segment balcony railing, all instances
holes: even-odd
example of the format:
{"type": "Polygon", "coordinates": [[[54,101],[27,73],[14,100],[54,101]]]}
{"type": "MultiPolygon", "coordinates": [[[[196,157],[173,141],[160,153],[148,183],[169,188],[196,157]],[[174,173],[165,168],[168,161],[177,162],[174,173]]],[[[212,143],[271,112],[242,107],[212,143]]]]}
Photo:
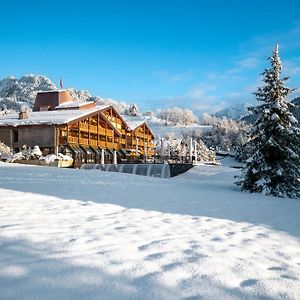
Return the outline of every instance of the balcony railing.
{"type": "Polygon", "coordinates": [[[78,137],[76,137],[68,136],[68,143],[78,143],[78,137]]]}
{"type": "Polygon", "coordinates": [[[112,149],[117,149],[118,147],[118,143],[108,142],[106,143],[107,147],[107,148],[112,149]]]}
{"type": "Polygon", "coordinates": [[[90,143],[90,145],[93,146],[98,146],[98,141],[96,140],[92,140],[91,138],[90,143]]]}
{"type": "Polygon", "coordinates": [[[84,123],[80,123],[80,126],[79,127],[81,131],[89,131],[89,125],[84,123]]]}
{"type": "Polygon", "coordinates": [[[97,128],[99,127],[92,125],[90,125],[90,132],[97,133],[97,128]]]}
{"type": "Polygon", "coordinates": [[[89,145],[89,140],[84,138],[80,138],[79,140],[79,144],[84,145],[89,145]]]}
{"type": "Polygon", "coordinates": [[[98,147],[102,148],[106,148],[106,146],[105,141],[98,141],[98,147]]]}

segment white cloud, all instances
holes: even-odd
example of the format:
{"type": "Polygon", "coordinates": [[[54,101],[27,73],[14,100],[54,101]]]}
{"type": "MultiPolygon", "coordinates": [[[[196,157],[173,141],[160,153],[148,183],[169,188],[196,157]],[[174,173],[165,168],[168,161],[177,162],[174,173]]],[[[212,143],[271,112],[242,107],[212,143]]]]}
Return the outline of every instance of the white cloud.
{"type": "MultiPolygon", "coordinates": [[[[174,106],[190,108],[197,113],[205,112],[212,113],[216,112],[222,109],[236,104],[246,102],[255,104],[255,98],[253,94],[259,86],[263,85],[261,74],[265,68],[269,68],[269,63],[266,58],[270,56],[275,45],[279,42],[280,48],[280,53],[283,63],[283,75],[292,77],[287,84],[292,87],[300,87],[300,56],[294,57],[296,51],[300,46],[300,24],[296,24],[290,31],[262,36],[258,36],[239,46],[235,55],[227,59],[226,63],[227,69],[223,64],[207,71],[202,69],[201,82],[195,84],[183,93],[179,95],[167,97],[156,101],[158,107],[169,107],[174,106]]],[[[164,82],[174,82],[195,81],[197,72],[193,71],[189,71],[180,73],[173,73],[166,71],[157,71],[152,74],[153,77],[164,82]]],[[[296,90],[293,94],[292,98],[299,95],[300,91],[296,90]]]]}

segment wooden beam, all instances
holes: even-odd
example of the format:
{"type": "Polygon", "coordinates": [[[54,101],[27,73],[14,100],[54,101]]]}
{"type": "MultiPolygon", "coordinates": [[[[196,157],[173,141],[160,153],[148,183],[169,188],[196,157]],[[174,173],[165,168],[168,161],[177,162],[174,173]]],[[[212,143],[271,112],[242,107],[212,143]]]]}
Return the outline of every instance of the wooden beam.
{"type": "Polygon", "coordinates": [[[97,115],[97,144],[99,147],[99,112],[97,115]]]}

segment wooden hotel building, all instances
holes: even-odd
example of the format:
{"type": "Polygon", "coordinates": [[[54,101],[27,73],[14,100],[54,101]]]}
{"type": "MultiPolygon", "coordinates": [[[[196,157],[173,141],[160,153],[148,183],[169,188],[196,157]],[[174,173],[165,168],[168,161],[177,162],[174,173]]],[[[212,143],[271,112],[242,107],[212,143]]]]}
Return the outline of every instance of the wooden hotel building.
{"type": "Polygon", "coordinates": [[[142,161],[153,158],[154,154],[154,136],[151,130],[144,120],[141,120],[137,117],[125,117],[120,115],[112,105],[97,105],[93,102],[74,102],[68,90],[54,90],[56,91],[38,92],[32,112],[21,112],[18,114],[12,114],[0,116],[0,140],[10,147],[15,151],[21,150],[23,146],[31,147],[38,145],[44,154],[60,152],[72,156],[74,160],[74,167],[80,166],[83,163],[100,163],[100,157],[101,153],[105,153],[105,163],[112,163],[113,152],[116,151],[118,161],[126,162],[131,161],[142,161]]]}

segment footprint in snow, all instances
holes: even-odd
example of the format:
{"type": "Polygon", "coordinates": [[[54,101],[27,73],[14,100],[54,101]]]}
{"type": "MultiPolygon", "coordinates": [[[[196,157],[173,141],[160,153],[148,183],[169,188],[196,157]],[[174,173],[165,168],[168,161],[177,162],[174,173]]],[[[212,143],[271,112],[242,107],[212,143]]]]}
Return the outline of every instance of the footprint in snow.
{"type": "Polygon", "coordinates": [[[277,255],[287,260],[290,260],[292,258],[290,256],[285,254],[285,253],[279,251],[275,253],[277,254],[277,255]]]}
{"type": "Polygon", "coordinates": [[[165,254],[165,252],[159,252],[157,253],[151,254],[146,256],[145,259],[145,260],[150,261],[154,261],[154,260],[162,258],[165,254]]]}
{"type": "Polygon", "coordinates": [[[244,245],[247,245],[255,241],[252,239],[244,239],[240,242],[244,245]]]}
{"type": "Polygon", "coordinates": [[[231,236],[235,234],[235,232],[230,231],[225,234],[227,236],[231,236]]]}
{"type": "Polygon", "coordinates": [[[151,247],[157,245],[161,243],[165,243],[165,240],[157,240],[153,241],[149,243],[138,247],[139,250],[142,251],[146,250],[151,247]]]}
{"type": "Polygon", "coordinates": [[[193,256],[187,257],[186,260],[188,263],[195,263],[206,257],[208,257],[207,255],[203,254],[196,254],[193,256]]]}
{"type": "Polygon", "coordinates": [[[296,281],[298,281],[298,278],[297,277],[286,274],[284,274],[280,276],[282,278],[291,280],[296,281]]]}
{"type": "Polygon", "coordinates": [[[259,233],[255,235],[259,238],[267,238],[270,236],[267,234],[263,233],[259,233]]]}
{"type": "Polygon", "coordinates": [[[249,287],[257,284],[258,282],[258,280],[256,279],[247,279],[249,280],[245,280],[240,283],[240,287],[249,287]]]}
{"type": "Polygon", "coordinates": [[[211,239],[211,241],[216,242],[222,242],[223,240],[223,239],[219,237],[215,237],[211,239]]]}
{"type": "Polygon", "coordinates": [[[160,274],[158,273],[160,272],[151,272],[153,273],[149,273],[145,275],[139,277],[133,280],[134,285],[142,285],[144,287],[145,285],[145,281],[146,283],[149,279],[151,281],[153,279],[160,274]]]}
{"type": "Polygon", "coordinates": [[[182,263],[180,262],[175,262],[177,263],[173,263],[167,264],[162,266],[163,271],[170,271],[176,268],[177,267],[182,265],[182,263]]]}
{"type": "Polygon", "coordinates": [[[285,271],[286,269],[286,268],[278,266],[273,266],[275,267],[271,267],[266,270],[277,271],[285,271]]]}
{"type": "Polygon", "coordinates": [[[122,230],[127,228],[125,226],[121,226],[119,227],[115,227],[115,230],[122,230]]]}

